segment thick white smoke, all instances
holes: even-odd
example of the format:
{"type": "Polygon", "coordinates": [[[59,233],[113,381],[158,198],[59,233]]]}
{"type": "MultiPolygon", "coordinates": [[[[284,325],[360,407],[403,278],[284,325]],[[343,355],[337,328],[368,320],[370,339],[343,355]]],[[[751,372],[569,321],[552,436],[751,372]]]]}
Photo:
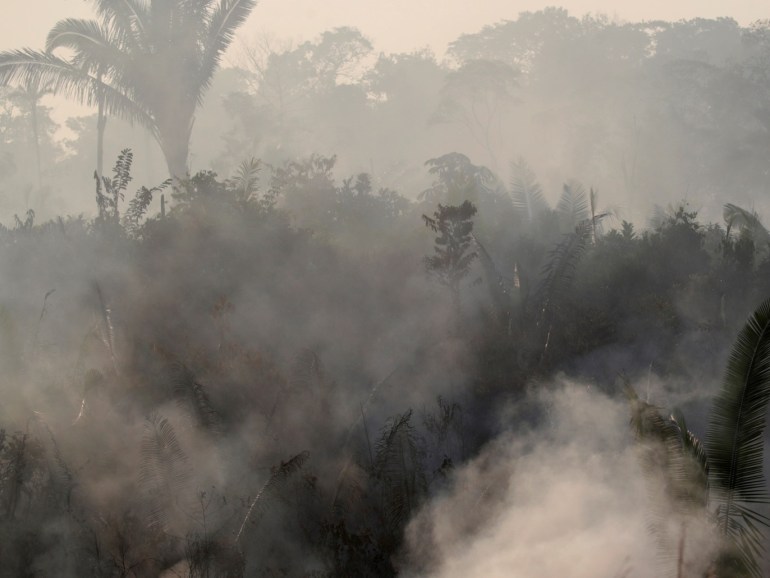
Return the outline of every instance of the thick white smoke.
{"type": "MultiPolygon", "coordinates": [[[[584,385],[566,384],[556,390],[536,395],[535,405],[547,407],[546,425],[521,435],[508,434],[492,443],[481,455],[458,473],[452,492],[428,505],[412,522],[407,531],[409,558],[425,563],[414,574],[443,578],[537,578],[658,577],[676,570],[677,560],[661,559],[660,550],[650,528],[649,480],[642,471],[629,427],[627,406],[584,385]]],[[[683,555],[683,570],[698,576],[710,558],[703,549],[707,528],[689,525],[683,555]]]]}

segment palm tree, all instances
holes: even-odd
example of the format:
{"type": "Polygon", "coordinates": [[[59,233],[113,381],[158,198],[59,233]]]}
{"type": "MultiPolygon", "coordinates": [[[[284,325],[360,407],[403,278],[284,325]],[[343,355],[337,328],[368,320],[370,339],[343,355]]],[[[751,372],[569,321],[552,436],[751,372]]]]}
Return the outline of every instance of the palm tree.
{"type": "Polygon", "coordinates": [[[41,86],[28,82],[22,86],[13,91],[10,95],[11,99],[16,100],[29,116],[32,141],[35,155],[38,189],[42,189],[42,166],[40,146],[40,124],[39,120],[40,108],[40,101],[42,97],[51,92],[49,86],[41,86]]]}
{"type": "MultiPolygon", "coordinates": [[[[100,20],[67,19],[60,22],[49,32],[45,52],[23,49],[0,53],[0,85],[33,82],[51,86],[53,91],[87,105],[98,105],[100,146],[107,114],[145,125],[159,143],[172,177],[187,176],[190,138],[196,109],[201,104],[223,54],[232,41],[236,29],[247,19],[257,0],[92,0],[100,20]],[[53,53],[62,48],[72,52],[68,60],[53,53]]],[[[98,151],[98,166],[102,155],[98,151]]]]}

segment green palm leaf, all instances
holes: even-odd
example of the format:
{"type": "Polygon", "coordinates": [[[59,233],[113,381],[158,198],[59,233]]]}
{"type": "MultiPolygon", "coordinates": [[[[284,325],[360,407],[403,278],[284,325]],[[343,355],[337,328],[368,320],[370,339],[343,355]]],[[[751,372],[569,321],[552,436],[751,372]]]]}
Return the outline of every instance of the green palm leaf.
{"type": "Polygon", "coordinates": [[[748,320],[733,346],[721,390],[714,402],[707,437],[707,445],[710,467],[709,479],[712,503],[718,505],[717,520],[721,533],[733,542],[753,576],[760,576],[756,556],[761,550],[761,533],[758,526],[768,526],[768,519],[755,510],[753,505],[769,503],[763,471],[764,432],[767,406],[770,401],[770,300],[763,303],[748,320]]]}

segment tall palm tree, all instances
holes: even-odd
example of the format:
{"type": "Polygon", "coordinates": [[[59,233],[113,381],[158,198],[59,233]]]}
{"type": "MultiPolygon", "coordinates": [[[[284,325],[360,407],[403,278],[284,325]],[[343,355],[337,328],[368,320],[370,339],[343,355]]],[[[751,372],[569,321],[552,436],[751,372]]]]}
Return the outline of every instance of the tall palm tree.
{"type": "Polygon", "coordinates": [[[10,95],[11,99],[15,100],[24,110],[29,116],[32,141],[35,155],[38,189],[42,189],[42,165],[40,145],[40,124],[39,120],[40,112],[40,102],[43,96],[50,93],[51,91],[49,86],[41,86],[34,83],[28,82],[13,91],[10,95]]]}
{"type": "Polygon", "coordinates": [[[195,111],[202,102],[223,54],[232,41],[236,29],[247,19],[257,0],[92,0],[100,20],[67,19],[60,22],[49,32],[45,52],[23,49],[0,53],[0,84],[35,82],[51,85],[54,92],[88,105],[97,105],[99,112],[99,132],[101,141],[107,114],[145,125],[159,143],[172,176],[183,177],[188,173],[189,146],[195,111]],[[63,59],[54,53],[60,49],[69,49],[71,56],[63,59]]]}

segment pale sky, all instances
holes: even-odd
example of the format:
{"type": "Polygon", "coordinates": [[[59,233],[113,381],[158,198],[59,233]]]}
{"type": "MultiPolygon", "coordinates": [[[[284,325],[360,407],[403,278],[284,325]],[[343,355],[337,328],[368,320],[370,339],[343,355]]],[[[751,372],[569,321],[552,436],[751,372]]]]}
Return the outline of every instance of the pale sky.
{"type": "MultiPolygon", "coordinates": [[[[447,43],[463,32],[475,32],[484,25],[504,19],[513,19],[522,11],[534,11],[557,2],[544,0],[261,0],[248,22],[241,30],[241,37],[246,38],[265,32],[277,37],[298,40],[310,39],[327,29],[338,26],[356,26],[373,41],[378,51],[407,51],[429,45],[438,53],[442,53],[447,43]]],[[[731,16],[744,25],[758,19],[770,18],[770,2],[763,0],[563,0],[557,3],[578,17],[586,13],[601,13],[624,20],[660,19],[675,20],[685,18],[731,16]]],[[[0,23],[0,51],[25,46],[41,48],[47,32],[58,20],[68,17],[92,17],[89,0],[3,0],[4,13],[0,23]]]]}
{"type": "MultiPolygon", "coordinates": [[[[340,26],[355,26],[373,42],[376,51],[402,52],[429,47],[440,57],[447,44],[465,32],[476,32],[485,25],[508,19],[515,19],[521,11],[536,11],[557,2],[544,0],[261,0],[247,22],[240,30],[231,55],[236,50],[239,42],[246,42],[266,34],[279,43],[283,40],[297,42],[314,38],[325,30],[340,26]]],[[[589,13],[601,13],[617,19],[633,21],[654,19],[675,20],[686,18],[730,16],[743,25],[758,19],[770,19],[770,0],[562,0],[557,4],[567,8],[575,17],[589,13]]],[[[43,48],[47,32],[62,18],[92,18],[93,14],[90,0],[3,0],[4,16],[0,21],[0,51],[22,47],[43,48]]],[[[74,111],[71,104],[63,104],[70,113],[74,111]]],[[[232,62],[233,55],[225,59],[232,62]]]]}

